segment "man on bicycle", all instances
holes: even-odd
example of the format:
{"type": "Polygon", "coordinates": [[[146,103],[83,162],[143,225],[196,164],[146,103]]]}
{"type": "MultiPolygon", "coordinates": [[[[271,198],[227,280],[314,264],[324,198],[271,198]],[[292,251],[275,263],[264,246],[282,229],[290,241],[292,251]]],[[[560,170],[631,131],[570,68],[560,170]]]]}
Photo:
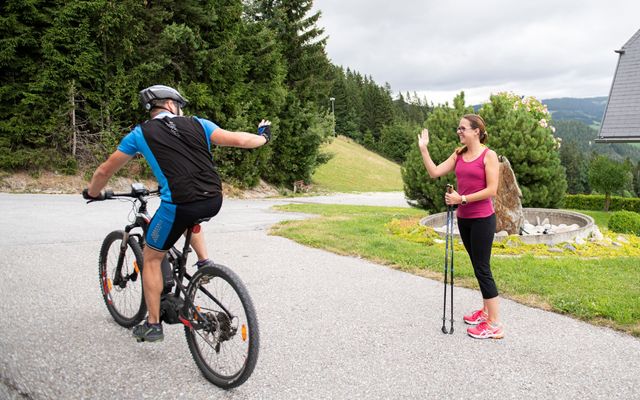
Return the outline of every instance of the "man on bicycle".
{"type": "MultiPolygon", "coordinates": [[[[207,119],[195,117],[184,117],[181,109],[188,103],[176,89],[162,85],[155,85],[140,91],[141,104],[150,112],[150,120],[138,125],[123,139],[114,153],[97,168],[87,189],[82,192],[86,199],[98,199],[102,197],[101,191],[113,175],[138,153],[142,154],[151,167],[159,185],[161,202],[149,225],[145,240],[143,275],[143,290],[148,312],[148,320],[133,329],[133,336],[140,341],[158,341],[164,339],[160,317],[160,303],[163,286],[161,263],[167,250],[171,248],[183,233],[199,219],[215,216],[219,212],[222,202],[221,180],[214,166],[210,149],[211,144],[243,148],[256,148],[268,143],[271,137],[269,121],[262,120],[258,126],[258,134],[226,131],[207,119]]],[[[192,243],[198,254],[207,253],[202,237],[197,236],[192,243]]]]}

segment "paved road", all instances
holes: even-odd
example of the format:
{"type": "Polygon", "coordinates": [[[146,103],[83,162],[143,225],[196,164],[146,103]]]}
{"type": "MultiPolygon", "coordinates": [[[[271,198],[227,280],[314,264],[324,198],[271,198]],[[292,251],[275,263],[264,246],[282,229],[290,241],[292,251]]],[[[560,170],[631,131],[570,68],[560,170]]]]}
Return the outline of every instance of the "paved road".
{"type": "MultiPolygon", "coordinates": [[[[260,360],[252,377],[241,387],[225,393],[204,380],[190,357],[180,326],[166,326],[164,343],[139,344],[111,320],[99,294],[97,274],[97,252],[105,233],[122,227],[129,208],[127,203],[108,202],[85,205],[77,195],[0,195],[0,398],[30,399],[197,398],[232,399],[387,399],[391,398],[514,399],[640,399],[640,339],[507,301],[502,302],[508,337],[500,341],[479,341],[466,337],[463,324],[456,321],[456,334],[444,336],[440,331],[442,284],[364,261],[305,247],[285,239],[267,235],[268,226],[278,221],[304,216],[271,211],[274,200],[227,200],[219,217],[205,226],[209,245],[218,262],[232,266],[245,281],[256,304],[261,330],[260,360]]],[[[455,305],[458,317],[479,302],[479,292],[456,288],[455,305]]],[[[371,202],[374,196],[359,196],[371,202]]]]}

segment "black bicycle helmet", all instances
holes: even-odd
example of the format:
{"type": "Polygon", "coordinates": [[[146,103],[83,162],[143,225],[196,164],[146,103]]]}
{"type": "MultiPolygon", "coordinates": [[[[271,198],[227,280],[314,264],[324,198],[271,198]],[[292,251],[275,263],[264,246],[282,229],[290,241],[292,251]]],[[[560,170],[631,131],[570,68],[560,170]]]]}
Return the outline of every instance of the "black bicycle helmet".
{"type": "Polygon", "coordinates": [[[140,91],[140,100],[143,106],[147,110],[151,110],[154,100],[161,100],[170,99],[176,101],[182,109],[187,104],[187,100],[176,90],[170,87],[162,85],[154,85],[140,91]]]}

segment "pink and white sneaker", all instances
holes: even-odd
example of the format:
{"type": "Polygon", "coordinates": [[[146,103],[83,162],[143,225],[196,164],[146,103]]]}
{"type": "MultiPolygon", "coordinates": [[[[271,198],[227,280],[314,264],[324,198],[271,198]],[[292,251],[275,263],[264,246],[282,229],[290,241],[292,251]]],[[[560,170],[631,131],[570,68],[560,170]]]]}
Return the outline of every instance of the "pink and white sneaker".
{"type": "Polygon", "coordinates": [[[481,309],[476,311],[469,315],[464,315],[463,319],[466,324],[472,325],[476,325],[487,320],[488,319],[488,315],[481,309]]]}
{"type": "Polygon", "coordinates": [[[479,339],[502,339],[504,336],[503,326],[499,325],[493,325],[487,321],[483,321],[476,326],[468,328],[467,332],[469,336],[479,339]]]}

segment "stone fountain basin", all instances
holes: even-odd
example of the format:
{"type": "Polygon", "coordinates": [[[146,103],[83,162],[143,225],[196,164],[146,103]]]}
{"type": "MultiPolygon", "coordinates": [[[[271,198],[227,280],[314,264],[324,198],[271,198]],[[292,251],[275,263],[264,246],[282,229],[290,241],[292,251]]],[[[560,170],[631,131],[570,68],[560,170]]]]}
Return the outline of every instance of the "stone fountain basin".
{"type": "MultiPolygon", "coordinates": [[[[576,238],[586,239],[590,236],[596,226],[593,218],[587,215],[571,211],[553,209],[535,208],[523,208],[524,219],[536,225],[537,221],[548,220],[549,224],[554,225],[578,225],[577,229],[564,232],[545,234],[495,236],[495,241],[502,241],[507,240],[512,237],[516,237],[525,244],[541,244],[554,245],[566,242],[573,242],[576,238]]],[[[421,225],[438,228],[446,225],[446,212],[426,216],[420,222],[421,225]]],[[[444,238],[444,233],[435,231],[444,238]]],[[[457,220],[453,220],[457,231],[457,220]]],[[[455,236],[460,237],[456,232],[455,236]]]]}

